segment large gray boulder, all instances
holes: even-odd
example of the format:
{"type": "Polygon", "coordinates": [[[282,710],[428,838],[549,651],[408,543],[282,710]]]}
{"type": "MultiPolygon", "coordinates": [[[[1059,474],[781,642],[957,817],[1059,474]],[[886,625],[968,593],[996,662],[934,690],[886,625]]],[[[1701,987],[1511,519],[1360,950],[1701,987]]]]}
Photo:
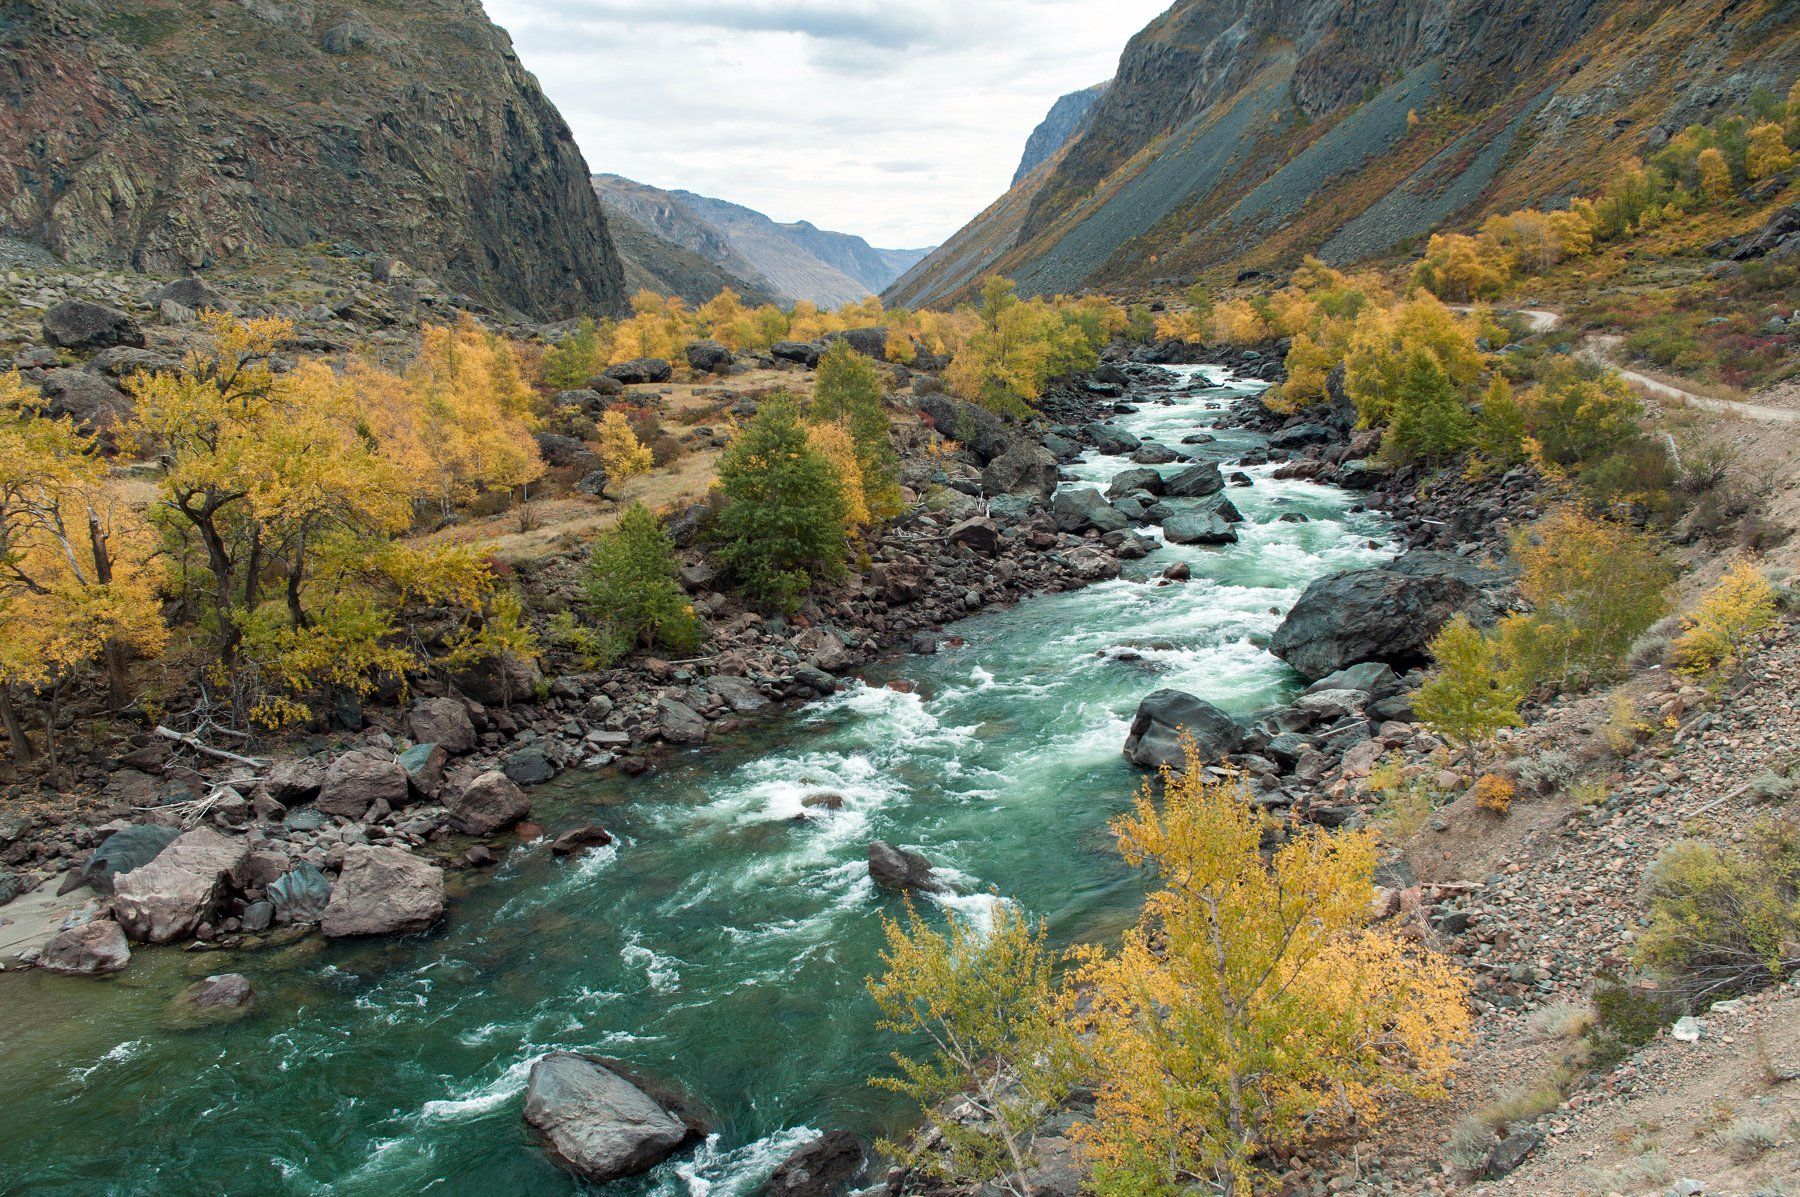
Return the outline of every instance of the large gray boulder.
{"type": "Polygon", "coordinates": [[[146,865],[114,878],[113,913],[128,936],[138,942],[165,943],[190,935],[222,907],[233,877],[246,863],[250,850],[245,839],[223,835],[203,825],[181,834],[146,865]]]}
{"type": "Polygon", "coordinates": [[[989,462],[982,472],[981,483],[983,494],[991,498],[1000,495],[1020,495],[1048,500],[1055,490],[1058,479],[1058,467],[1055,457],[1039,443],[1021,437],[1011,448],[989,462]]]}
{"type": "Polygon", "coordinates": [[[287,924],[303,924],[316,923],[322,919],[332,894],[332,881],[314,865],[304,862],[278,876],[267,888],[267,896],[275,915],[287,924]]]}
{"type": "Polygon", "coordinates": [[[316,801],[316,808],[325,813],[359,820],[377,800],[385,801],[391,809],[406,805],[409,795],[407,771],[393,752],[378,748],[362,748],[346,753],[332,762],[325,773],[316,801]]]}
{"type": "Polygon", "coordinates": [[[1140,447],[1141,441],[1132,433],[1104,423],[1094,422],[1084,426],[1082,430],[1097,451],[1104,455],[1121,456],[1128,455],[1140,447]]]}
{"type": "Polygon", "coordinates": [[[175,280],[156,290],[149,297],[150,306],[156,306],[166,301],[174,302],[192,310],[223,309],[226,305],[224,299],[201,278],[191,276],[175,280]]]}
{"type": "Polygon", "coordinates": [[[877,840],[868,845],[867,854],[870,877],[878,887],[897,892],[919,891],[928,892],[940,892],[946,889],[945,885],[934,878],[931,863],[920,854],[899,848],[889,842],[877,840]]]}
{"type": "Polygon", "coordinates": [[[625,385],[660,383],[667,382],[672,375],[672,367],[668,361],[658,358],[640,358],[606,367],[604,374],[625,385]]]}
{"type": "Polygon", "coordinates": [[[481,836],[493,835],[530,815],[530,802],[518,785],[500,771],[487,771],[474,778],[449,800],[447,808],[451,825],[459,833],[481,836]]]}
{"type": "Polygon", "coordinates": [[[459,755],[472,751],[477,745],[477,735],[466,704],[451,697],[430,697],[418,701],[407,714],[405,724],[406,734],[418,744],[438,744],[450,755],[459,755]]]}
{"type": "Polygon", "coordinates": [[[730,349],[717,341],[702,339],[691,343],[686,347],[685,353],[690,369],[698,373],[707,374],[716,373],[721,374],[729,372],[734,361],[734,355],[730,349]]]}
{"type": "Polygon", "coordinates": [[[65,300],[52,305],[45,312],[42,325],[46,339],[57,347],[80,351],[93,351],[121,345],[142,348],[146,342],[141,328],[127,313],[98,304],[79,300],[65,300]]]}
{"type": "Polygon", "coordinates": [[[1092,529],[1102,532],[1120,531],[1129,527],[1129,519],[1111,506],[1100,492],[1088,487],[1072,487],[1056,493],[1051,502],[1051,516],[1060,531],[1077,533],[1092,529]]]}
{"type": "Polygon", "coordinates": [[[775,342],[770,349],[771,356],[779,360],[789,361],[811,368],[816,366],[822,351],[820,343],[784,340],[775,342]]]}
{"type": "Polygon", "coordinates": [[[888,361],[887,348],[888,326],[869,326],[827,333],[820,339],[827,348],[834,342],[845,341],[855,351],[878,362],[888,361]]]}
{"type": "Polygon", "coordinates": [[[323,930],[328,937],[344,937],[400,934],[427,930],[442,916],[446,902],[442,869],[403,849],[385,846],[353,845],[346,852],[342,869],[323,915],[323,930]]]}
{"type": "Polygon", "coordinates": [[[708,736],[707,724],[703,717],[686,704],[677,699],[666,697],[659,700],[657,706],[657,731],[670,744],[689,745],[704,743],[708,736]]]}
{"type": "Polygon", "coordinates": [[[1235,543],[1238,539],[1237,529],[1216,510],[1180,512],[1166,518],[1162,525],[1164,536],[1170,543],[1212,545],[1235,543]]]}
{"type": "Polygon", "coordinates": [[[96,919],[59,932],[44,947],[37,962],[38,966],[48,971],[65,975],[90,976],[116,973],[127,967],[130,957],[129,945],[120,924],[110,919],[96,919]]]}
{"type": "Polygon", "coordinates": [[[1444,554],[1412,552],[1386,566],[1352,571],[1320,579],[1311,583],[1271,638],[1269,650],[1311,680],[1363,662],[1382,662],[1402,671],[1428,661],[1427,644],[1459,612],[1481,625],[1494,617],[1494,603],[1479,585],[1479,567],[1444,554]]]}
{"type": "Polygon", "coordinates": [[[56,369],[45,372],[39,384],[45,414],[53,418],[69,418],[84,432],[96,435],[106,433],[130,418],[135,406],[131,398],[100,374],[85,370],[56,369]]]}
{"type": "Polygon", "coordinates": [[[919,408],[940,434],[971,450],[984,464],[1003,455],[1011,449],[1018,438],[1016,432],[991,411],[940,392],[934,392],[918,397],[919,408]]]}
{"type": "Polygon", "coordinates": [[[1164,484],[1161,472],[1152,468],[1140,467],[1123,470],[1112,479],[1105,494],[1109,499],[1117,500],[1138,491],[1157,496],[1164,494],[1164,484]]]}
{"type": "Polygon", "coordinates": [[[688,1141],[693,1132],[687,1124],[634,1083],[595,1058],[559,1050],[537,1060],[528,1076],[524,1120],[537,1132],[550,1159],[588,1182],[603,1183],[639,1174],[665,1160],[688,1141]]]}
{"type": "Polygon", "coordinates": [[[1186,467],[1163,478],[1164,489],[1162,493],[1169,497],[1192,498],[1204,497],[1221,491],[1224,487],[1224,479],[1217,463],[1204,462],[1186,467]]]}
{"type": "Polygon", "coordinates": [[[1186,765],[1181,740],[1185,734],[1192,736],[1203,760],[1216,760],[1240,749],[1243,737],[1242,729],[1233,718],[1212,704],[1191,694],[1173,689],[1161,689],[1142,699],[1132,722],[1124,747],[1124,755],[1136,766],[1152,769],[1168,766],[1179,771],[1186,765]]]}

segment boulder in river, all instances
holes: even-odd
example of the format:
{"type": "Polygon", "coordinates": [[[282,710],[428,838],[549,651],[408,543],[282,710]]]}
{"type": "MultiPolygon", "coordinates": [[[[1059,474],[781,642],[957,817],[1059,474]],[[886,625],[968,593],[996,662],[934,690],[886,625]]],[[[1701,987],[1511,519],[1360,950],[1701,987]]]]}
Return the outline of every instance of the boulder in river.
{"type": "Polygon", "coordinates": [[[1163,477],[1159,471],[1146,467],[1125,469],[1113,477],[1106,491],[1106,498],[1117,500],[1138,491],[1159,497],[1164,491],[1163,477]]]}
{"type": "Polygon", "coordinates": [[[490,770],[475,777],[449,800],[447,807],[451,825],[455,830],[464,834],[483,836],[492,835],[516,823],[530,814],[530,802],[517,784],[503,772],[490,770]]]}
{"type": "Polygon", "coordinates": [[[115,973],[127,968],[130,958],[130,950],[125,934],[119,923],[111,919],[97,919],[59,932],[44,947],[37,962],[38,966],[48,971],[66,975],[91,976],[115,973]]]}
{"type": "Polygon", "coordinates": [[[222,906],[232,876],[244,865],[250,850],[244,838],[223,835],[204,825],[181,834],[146,865],[115,878],[113,910],[125,933],[139,942],[164,943],[190,935],[222,906]]]}
{"type": "Polygon", "coordinates": [[[1093,422],[1084,426],[1082,431],[1100,454],[1118,456],[1128,455],[1140,447],[1141,441],[1132,433],[1105,423],[1093,422]]]}
{"type": "Polygon", "coordinates": [[[1136,766],[1154,769],[1166,765],[1179,771],[1186,764],[1181,741],[1184,734],[1192,736],[1203,760],[1215,760],[1240,749],[1244,733],[1237,722],[1213,704],[1183,691],[1162,688],[1142,700],[1132,722],[1124,747],[1124,755],[1136,766]]]}
{"type": "Polygon", "coordinates": [[[1162,526],[1164,535],[1170,543],[1212,545],[1235,543],[1239,537],[1234,526],[1217,511],[1178,512],[1166,518],[1162,526]]]}
{"type": "Polygon", "coordinates": [[[1458,613],[1468,614],[1477,624],[1490,621],[1494,613],[1490,600],[1468,575],[1473,565],[1435,553],[1411,553],[1387,566],[1351,571],[1319,579],[1310,584],[1270,639],[1270,651],[1313,680],[1362,662],[1381,662],[1402,670],[1426,662],[1428,642],[1458,613]]]}
{"type": "Polygon", "coordinates": [[[552,841],[551,848],[553,855],[562,856],[575,854],[586,849],[605,846],[613,842],[614,837],[600,825],[590,823],[580,825],[563,832],[552,841]]]}
{"type": "Polygon", "coordinates": [[[1210,462],[1201,462],[1178,470],[1164,478],[1162,493],[1170,497],[1197,498],[1217,493],[1224,488],[1224,479],[1218,465],[1210,462]]]}
{"type": "Polygon", "coordinates": [[[435,924],[444,912],[445,894],[442,869],[403,849],[385,846],[353,845],[347,849],[341,871],[323,915],[323,930],[328,937],[388,935],[422,931],[435,924]]]}
{"type": "Polygon", "coordinates": [[[776,1168],[762,1190],[762,1197],[846,1197],[867,1175],[867,1150],[862,1140],[854,1133],[844,1130],[835,1130],[824,1134],[796,1150],[776,1168]]]}
{"type": "Polygon", "coordinates": [[[1088,487],[1073,487],[1056,493],[1051,503],[1051,515],[1058,529],[1067,532],[1082,532],[1093,528],[1101,532],[1122,531],[1130,525],[1127,517],[1114,509],[1098,491],[1088,487]]]}
{"type": "Polygon", "coordinates": [[[643,1173],[669,1157],[692,1138],[694,1128],[638,1086],[596,1058],[560,1050],[543,1056],[532,1066],[527,1084],[524,1119],[539,1135],[551,1160],[584,1180],[599,1184],[643,1173]]]}
{"type": "Polygon", "coordinates": [[[920,854],[899,848],[889,842],[877,840],[870,843],[867,850],[870,877],[878,887],[897,892],[917,891],[930,892],[941,892],[947,888],[933,877],[933,869],[929,861],[920,854]]]}

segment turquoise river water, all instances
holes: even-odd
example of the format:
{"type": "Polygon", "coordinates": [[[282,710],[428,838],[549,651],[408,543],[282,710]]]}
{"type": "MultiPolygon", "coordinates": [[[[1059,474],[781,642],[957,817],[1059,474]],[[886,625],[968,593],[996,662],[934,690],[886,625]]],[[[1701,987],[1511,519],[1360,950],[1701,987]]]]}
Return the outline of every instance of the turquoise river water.
{"type": "MultiPolygon", "coordinates": [[[[1390,556],[1378,516],[1348,512],[1348,494],[1251,468],[1254,486],[1227,492],[1247,518],[1235,546],[1161,549],[1114,581],[1030,600],[953,626],[962,645],[873,667],[839,693],[683,755],[640,780],[572,773],[533,793],[538,819],[554,831],[581,819],[602,820],[619,841],[580,859],[554,860],[542,844],[515,849],[488,875],[454,878],[451,913],[436,933],[392,942],[298,944],[250,954],[140,951],[126,974],[102,982],[30,973],[0,977],[0,1194],[565,1194],[579,1187],[532,1149],[519,1114],[530,1062],[554,1047],[614,1055],[683,1084],[714,1113],[716,1132],[702,1147],[614,1190],[622,1196],[717,1197],[754,1193],[776,1161],[818,1131],[843,1126],[873,1136],[905,1122],[894,1099],[865,1085],[893,1045],[875,1029],[863,981],[877,963],[880,911],[897,909],[868,882],[863,850],[876,837],[918,849],[953,875],[965,895],[945,901],[978,919],[1000,900],[1048,917],[1057,940],[1111,939],[1134,918],[1142,886],[1111,852],[1105,822],[1127,804],[1139,779],[1119,755],[1131,711],[1146,692],[1174,685],[1243,713],[1291,695],[1298,679],[1258,645],[1312,578],[1390,556]],[[167,999],[199,974],[242,970],[260,989],[253,1015],[226,1028],[176,1032],[160,1022],[167,999]],[[823,789],[844,795],[844,809],[799,821],[801,798],[823,789]],[[1157,586],[1153,579],[1174,559],[1192,563],[1192,582],[1157,586]]],[[[1172,445],[1261,384],[1236,382],[1217,367],[1177,367],[1178,386],[1135,394],[1141,410],[1116,417],[1118,426],[1172,445]]],[[[1071,485],[1102,483],[1130,462],[1089,454],[1071,485]]],[[[1204,451],[1228,461],[1255,437],[1224,429],[1204,451]]]]}

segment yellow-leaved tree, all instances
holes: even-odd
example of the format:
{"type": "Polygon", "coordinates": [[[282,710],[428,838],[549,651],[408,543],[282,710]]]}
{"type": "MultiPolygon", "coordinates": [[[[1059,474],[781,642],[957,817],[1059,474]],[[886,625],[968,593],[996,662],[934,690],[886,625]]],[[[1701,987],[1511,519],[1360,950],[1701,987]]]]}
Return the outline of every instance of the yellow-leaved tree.
{"type": "Polygon", "coordinates": [[[543,474],[545,467],[533,435],[534,393],[524,380],[512,348],[503,338],[480,327],[466,313],[454,328],[427,326],[421,330],[420,354],[405,375],[406,399],[414,411],[403,421],[419,439],[419,449],[431,461],[436,483],[431,492],[445,512],[483,491],[509,492],[526,487],[543,474]]]}
{"type": "Polygon", "coordinates": [[[1105,1197],[1172,1197],[1200,1183],[1231,1197],[1249,1193],[1257,1180],[1259,1155],[1325,1135],[1354,1118],[1365,1124],[1378,1116],[1384,1098],[1438,1096],[1469,1030],[1468,980],[1444,958],[1370,923],[1376,848],[1371,833],[1302,830],[1265,860],[1260,851],[1265,820],[1249,806],[1235,781],[1212,778],[1190,741],[1184,773],[1164,772],[1165,793],[1160,803],[1147,784],[1132,811],[1113,824],[1121,853],[1130,864],[1151,870],[1159,885],[1116,953],[1090,952],[1077,983],[1091,991],[1091,1005],[1076,1015],[1076,1027],[1088,1036],[1086,1051],[1096,1099],[1095,1119],[1081,1134],[1094,1190],[1105,1197]]]}
{"type": "Polygon", "coordinates": [[[166,640],[152,563],[156,539],[139,512],[125,500],[96,454],[94,441],[66,418],[49,418],[16,373],[0,375],[0,713],[16,760],[29,761],[34,753],[13,695],[16,687],[41,694],[50,777],[59,782],[55,729],[64,688],[85,665],[102,664],[112,705],[120,709],[132,700],[126,670],[127,653],[150,657],[161,650],[166,640]]]}
{"type": "Polygon", "coordinates": [[[871,523],[871,515],[854,443],[845,427],[835,423],[812,423],[807,426],[808,444],[831,466],[843,496],[843,521],[846,535],[853,537],[871,523]]]}
{"type": "Polygon", "coordinates": [[[1394,402],[1415,352],[1427,353],[1452,387],[1464,394],[1478,381],[1485,359],[1477,345],[1474,322],[1461,318],[1423,288],[1394,306],[1371,305],[1360,312],[1350,333],[1344,359],[1346,392],[1357,408],[1360,422],[1366,427],[1383,426],[1392,419],[1394,402]]]}
{"type": "Polygon", "coordinates": [[[621,496],[630,480],[648,471],[653,465],[653,452],[640,442],[624,412],[614,408],[604,413],[599,423],[595,444],[605,472],[607,485],[613,489],[615,496],[621,496]]]}

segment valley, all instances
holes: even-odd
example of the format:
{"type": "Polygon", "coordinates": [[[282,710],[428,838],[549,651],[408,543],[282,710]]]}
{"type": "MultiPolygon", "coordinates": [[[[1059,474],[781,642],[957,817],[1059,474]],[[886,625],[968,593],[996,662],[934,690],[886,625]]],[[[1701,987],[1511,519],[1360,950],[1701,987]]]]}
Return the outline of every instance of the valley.
{"type": "Polygon", "coordinates": [[[1800,657],[1800,31],[1792,4],[1465,0],[1423,16],[1406,5],[1179,0],[1137,32],[1081,3],[1047,26],[997,0],[965,11],[632,6],[297,0],[28,0],[0,10],[0,1047],[0,1193],[612,1193],[645,1197],[1778,1196],[1800,1175],[1797,669],[1800,657]],[[947,137],[985,146],[998,199],[929,249],[947,210],[947,137]],[[677,48],[666,88],[604,66],[677,48]],[[1104,83],[1082,39],[1098,29],[1124,50],[1104,83]],[[815,98],[764,131],[772,96],[815,98]],[[922,88],[913,56],[942,56],[944,77],[922,88]]]}

